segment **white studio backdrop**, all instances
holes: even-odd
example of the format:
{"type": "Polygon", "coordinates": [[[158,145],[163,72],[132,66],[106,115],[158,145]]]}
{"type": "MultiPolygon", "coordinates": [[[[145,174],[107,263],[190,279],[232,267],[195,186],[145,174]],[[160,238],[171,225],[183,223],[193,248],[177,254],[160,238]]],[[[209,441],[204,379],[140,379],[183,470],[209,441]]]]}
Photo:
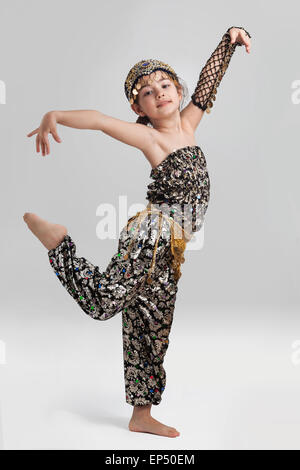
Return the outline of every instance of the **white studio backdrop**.
{"type": "MultiPolygon", "coordinates": [[[[170,64],[186,82],[192,95],[201,69],[229,26],[243,26],[252,36],[252,49],[249,55],[242,46],[237,48],[221,83],[211,113],[204,116],[196,134],[196,140],[205,154],[211,180],[211,196],[199,250],[186,250],[167,365],[173,387],[166,391],[169,401],[187,400],[182,383],[177,387],[174,353],[179,368],[190,367],[195,387],[201,389],[202,378],[215,385],[236,382],[240,376],[244,387],[262,386],[264,391],[283,388],[296,398],[299,384],[298,343],[300,336],[299,250],[300,224],[298,128],[300,112],[300,94],[298,20],[300,6],[295,0],[283,4],[255,0],[250,4],[231,0],[210,4],[203,1],[154,1],[150,3],[86,1],[24,2],[13,0],[1,2],[1,27],[0,106],[2,294],[0,325],[1,354],[0,367],[0,448],[16,448],[113,446],[113,434],[101,443],[82,437],[81,432],[58,440],[59,419],[50,426],[43,399],[49,404],[53,393],[58,401],[56,383],[63,383],[65,371],[74,370],[74,376],[67,378],[81,393],[79,373],[94,374],[99,395],[105,393],[124,408],[122,353],[120,317],[104,323],[89,320],[59,284],[50,268],[46,250],[30,232],[23,220],[24,212],[34,212],[49,221],[65,225],[76,243],[79,253],[104,270],[117,247],[120,210],[133,214],[137,204],[144,205],[151,167],[141,152],[98,131],[73,129],[58,125],[61,145],[50,138],[50,155],[43,157],[35,151],[35,138],[25,136],[40,124],[43,115],[49,110],[96,109],[117,118],[134,122],[136,118],[124,94],[124,81],[131,65],[144,58],[157,58],[170,64]],[[102,240],[96,235],[103,203],[114,206],[116,215],[116,237],[102,240]],[[30,385],[38,369],[40,374],[36,384],[40,392],[35,414],[30,385]],[[113,395],[104,391],[101,378],[107,374],[115,383],[113,395]],[[218,358],[225,353],[226,375],[218,358]],[[194,370],[204,368],[197,379],[194,370]],[[252,361],[261,365],[260,374],[252,361]],[[209,367],[216,367],[213,377],[209,367]]],[[[234,443],[212,432],[204,447],[267,445],[289,446],[294,443],[295,435],[288,423],[300,424],[297,405],[286,412],[283,404],[280,426],[270,425],[269,414],[261,423],[276,434],[256,434],[251,426],[244,425],[250,436],[242,440],[236,431],[234,443]]],[[[194,448],[200,440],[191,436],[184,446],[194,448]]]]}

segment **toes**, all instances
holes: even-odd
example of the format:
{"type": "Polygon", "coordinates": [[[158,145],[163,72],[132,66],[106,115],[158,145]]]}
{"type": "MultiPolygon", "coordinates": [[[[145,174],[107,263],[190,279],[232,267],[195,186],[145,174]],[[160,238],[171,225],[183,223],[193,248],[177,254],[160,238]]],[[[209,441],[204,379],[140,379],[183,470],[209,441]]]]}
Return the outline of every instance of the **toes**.
{"type": "Polygon", "coordinates": [[[28,224],[34,221],[35,217],[35,214],[34,213],[26,212],[23,217],[24,221],[28,224]]]}
{"type": "Polygon", "coordinates": [[[33,219],[37,216],[35,215],[37,214],[29,212],[25,212],[24,216],[23,217],[24,220],[27,221],[31,219],[33,219]]]}

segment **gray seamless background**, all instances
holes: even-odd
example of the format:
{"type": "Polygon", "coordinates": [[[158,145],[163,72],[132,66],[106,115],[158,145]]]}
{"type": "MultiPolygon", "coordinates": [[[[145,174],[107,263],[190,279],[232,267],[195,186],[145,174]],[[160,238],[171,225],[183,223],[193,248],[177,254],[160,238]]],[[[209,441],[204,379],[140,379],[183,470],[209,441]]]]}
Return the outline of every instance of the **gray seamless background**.
{"type": "MultiPolygon", "coordinates": [[[[298,132],[300,105],[292,99],[292,83],[299,79],[299,4],[295,1],[277,3],[266,1],[241,2],[167,1],[135,2],[19,1],[1,1],[1,56],[0,79],[6,83],[6,103],[0,105],[1,201],[1,277],[2,281],[0,339],[6,343],[6,364],[0,364],[1,402],[1,441],[4,448],[111,448],[117,443],[124,448],[166,446],[165,439],[148,435],[135,442],[135,433],[128,433],[125,427],[131,409],[124,407],[121,318],[116,316],[108,322],[92,322],[60,285],[50,267],[46,250],[30,232],[22,219],[25,212],[33,212],[52,222],[65,224],[81,255],[104,270],[117,247],[117,238],[100,240],[95,233],[100,219],[95,210],[103,203],[113,204],[118,215],[118,197],[126,196],[128,204],[146,204],[146,188],[150,181],[151,166],[140,151],[97,131],[73,129],[58,125],[59,144],[50,136],[50,155],[43,157],[35,151],[35,137],[28,138],[26,134],[38,127],[43,116],[48,110],[96,109],[119,119],[135,122],[136,118],[124,94],[124,81],[131,66],[143,58],[157,58],[170,64],[186,82],[191,96],[201,69],[229,26],[243,26],[252,36],[251,54],[247,54],[244,46],[237,48],[218,90],[212,112],[204,115],[196,133],[196,140],[206,156],[211,182],[211,198],[206,216],[203,250],[186,251],[166,366],[168,381],[162,405],[154,409],[166,422],[167,411],[189,406],[197,408],[204,435],[191,433],[187,409],[182,410],[182,420],[187,419],[185,433],[167,445],[195,448],[281,446],[298,445],[291,423],[297,427],[300,421],[296,398],[299,394],[299,366],[292,360],[293,344],[300,336],[299,303],[299,253],[300,225],[298,132]],[[241,388],[248,392],[255,383],[266,399],[259,412],[256,404],[250,411],[249,396],[245,396],[246,420],[233,421],[243,408],[240,403],[222,422],[232,426],[230,438],[219,420],[227,407],[225,385],[228,379],[228,387],[240,380],[241,388]],[[283,411],[279,421],[274,422],[274,414],[262,415],[275,391],[286,387],[290,403],[295,396],[295,405],[286,410],[286,394],[281,407],[274,400],[274,409],[283,411]],[[203,416],[207,407],[204,389],[209,400],[217,390],[223,390],[219,414],[203,416]],[[56,417],[59,409],[81,416],[80,426],[64,417],[56,417]],[[100,441],[90,430],[88,420],[105,427],[100,441]],[[255,411],[259,414],[252,428],[248,420],[255,411]],[[116,403],[121,407],[114,420],[111,416],[116,403]]],[[[170,422],[181,431],[180,422],[170,422]]]]}

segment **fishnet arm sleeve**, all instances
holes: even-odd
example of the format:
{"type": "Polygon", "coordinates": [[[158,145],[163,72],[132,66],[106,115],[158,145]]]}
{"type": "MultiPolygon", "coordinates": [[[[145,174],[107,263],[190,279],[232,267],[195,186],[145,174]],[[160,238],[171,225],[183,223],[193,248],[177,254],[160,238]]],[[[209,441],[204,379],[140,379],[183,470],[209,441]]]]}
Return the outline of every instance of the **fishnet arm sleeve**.
{"type": "MultiPolygon", "coordinates": [[[[209,113],[215,99],[215,94],[228,66],[232,56],[235,50],[236,46],[240,46],[244,45],[236,41],[234,44],[230,44],[230,37],[229,30],[235,26],[232,26],[226,31],[217,47],[212,54],[202,69],[194,92],[191,97],[192,103],[208,113],[209,113]]],[[[244,30],[249,37],[251,38],[250,34],[242,27],[236,27],[244,30]]]]}

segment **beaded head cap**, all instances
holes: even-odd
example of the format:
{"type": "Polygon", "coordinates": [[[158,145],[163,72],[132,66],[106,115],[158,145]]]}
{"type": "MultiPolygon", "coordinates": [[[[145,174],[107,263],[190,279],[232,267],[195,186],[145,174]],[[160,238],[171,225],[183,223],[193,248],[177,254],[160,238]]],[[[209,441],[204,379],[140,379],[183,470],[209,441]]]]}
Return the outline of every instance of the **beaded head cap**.
{"type": "Polygon", "coordinates": [[[154,59],[150,59],[148,60],[142,60],[135,64],[130,70],[125,81],[124,87],[126,96],[131,105],[132,103],[133,105],[135,96],[138,94],[138,90],[141,88],[141,84],[137,83],[141,76],[148,75],[157,70],[161,70],[166,72],[178,81],[178,77],[174,70],[167,64],[161,61],[154,59]]]}

